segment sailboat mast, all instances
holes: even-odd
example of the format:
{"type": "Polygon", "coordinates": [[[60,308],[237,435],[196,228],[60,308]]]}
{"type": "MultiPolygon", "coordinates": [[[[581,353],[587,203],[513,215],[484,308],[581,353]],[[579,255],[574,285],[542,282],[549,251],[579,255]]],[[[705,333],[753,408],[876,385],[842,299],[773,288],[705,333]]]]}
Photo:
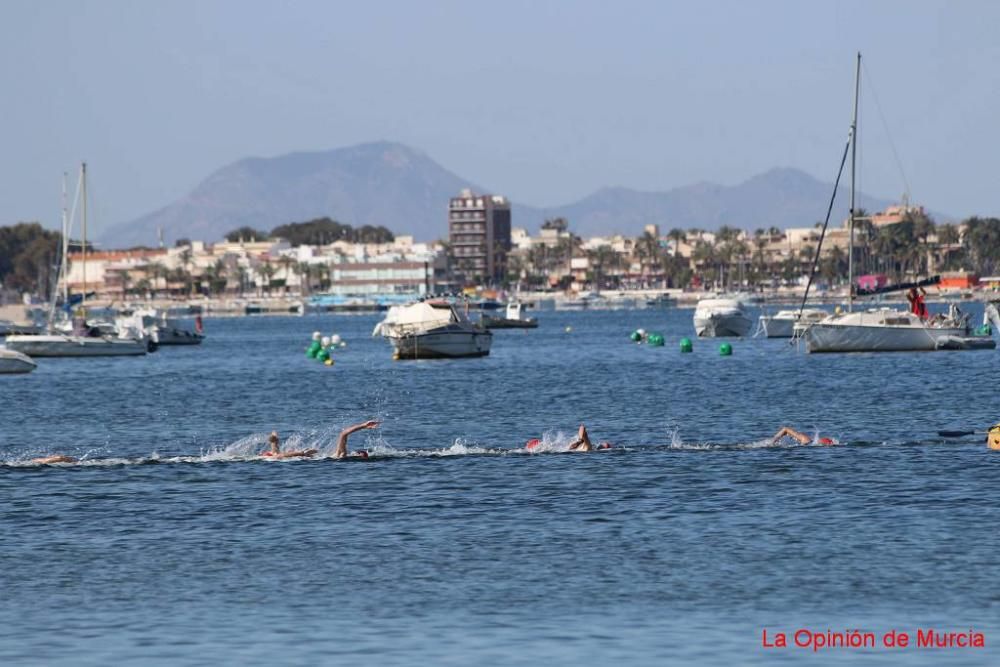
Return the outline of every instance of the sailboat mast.
{"type": "Polygon", "coordinates": [[[69,244],[68,234],[69,236],[67,205],[67,181],[68,175],[64,171],[62,183],[62,256],[60,265],[59,276],[61,284],[64,306],[68,306],[69,300],[68,283],[65,274],[69,244]]]}
{"type": "Polygon", "coordinates": [[[81,167],[82,212],[82,279],[83,287],[81,301],[81,310],[85,318],[85,306],[87,291],[86,273],[87,251],[87,241],[86,237],[87,227],[87,200],[86,177],[86,162],[82,162],[81,167]]]}
{"type": "Polygon", "coordinates": [[[857,52],[854,105],[851,129],[851,175],[850,198],[849,240],[848,267],[849,289],[848,312],[853,311],[853,303],[855,294],[853,269],[855,226],[855,193],[857,126],[860,83],[861,53],[857,52]]]}

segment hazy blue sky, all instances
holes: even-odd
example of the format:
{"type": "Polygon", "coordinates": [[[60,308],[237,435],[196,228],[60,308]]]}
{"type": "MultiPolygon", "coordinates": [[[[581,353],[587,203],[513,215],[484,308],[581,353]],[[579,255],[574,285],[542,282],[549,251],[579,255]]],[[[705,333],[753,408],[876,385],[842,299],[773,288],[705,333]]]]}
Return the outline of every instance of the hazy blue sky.
{"type": "Polygon", "coordinates": [[[240,158],[333,148],[373,140],[397,140],[423,150],[448,169],[525,204],[565,204],[608,184],[656,191],[703,181],[733,184],[774,166],[794,166],[831,182],[850,121],[854,52],[861,49],[871,80],[862,104],[861,187],[876,196],[897,197],[905,188],[871,95],[875,90],[915,200],[952,215],[1000,214],[997,167],[1000,150],[1000,2],[656,2],[622,1],[384,2],[0,1],[0,224],[37,219],[56,225],[60,174],[87,159],[96,203],[91,222],[98,227],[140,216],[183,195],[215,169],[240,158]]]}

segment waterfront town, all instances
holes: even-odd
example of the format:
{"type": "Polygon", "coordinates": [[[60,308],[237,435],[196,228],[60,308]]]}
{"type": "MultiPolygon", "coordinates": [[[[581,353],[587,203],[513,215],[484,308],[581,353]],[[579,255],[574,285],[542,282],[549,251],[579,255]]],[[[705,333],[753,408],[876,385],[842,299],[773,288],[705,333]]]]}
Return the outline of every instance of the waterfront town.
{"type": "MultiPolygon", "coordinates": [[[[430,294],[463,292],[473,298],[496,298],[497,294],[512,293],[553,299],[556,304],[584,296],[669,294],[676,298],[723,291],[766,292],[775,297],[800,295],[815,262],[817,292],[839,295],[846,289],[850,221],[830,225],[820,249],[821,223],[799,228],[744,230],[726,225],[714,231],[647,225],[639,237],[617,235],[582,238],[574,234],[571,219],[546,219],[534,235],[514,222],[507,197],[464,190],[441,207],[448,220],[448,239],[420,243],[409,235],[395,235],[383,227],[358,230],[326,218],[281,226],[270,232],[244,228],[231,231],[223,242],[181,239],[171,247],[99,248],[71,240],[65,282],[70,293],[87,293],[89,302],[115,307],[131,302],[204,299],[207,312],[253,308],[267,312],[269,300],[277,302],[276,310],[287,312],[290,300],[307,300],[312,306],[334,310],[367,309],[411,300],[430,294]]],[[[853,274],[862,288],[935,274],[941,275],[940,290],[966,295],[977,288],[996,289],[1000,278],[992,276],[992,249],[1000,220],[971,218],[957,224],[935,224],[921,207],[905,202],[876,213],[856,212],[853,274]]],[[[19,267],[15,247],[5,275],[0,275],[6,303],[43,303],[57,290],[55,273],[57,241],[47,255],[19,267]]]]}

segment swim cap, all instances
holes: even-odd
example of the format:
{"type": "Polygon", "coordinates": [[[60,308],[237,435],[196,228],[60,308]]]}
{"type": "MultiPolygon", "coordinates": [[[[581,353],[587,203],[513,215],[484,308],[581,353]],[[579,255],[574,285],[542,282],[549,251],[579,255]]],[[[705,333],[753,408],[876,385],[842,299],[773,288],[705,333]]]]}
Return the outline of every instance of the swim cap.
{"type": "Polygon", "coordinates": [[[536,438],[530,440],[526,442],[525,448],[529,450],[533,449],[539,446],[542,442],[536,438]]]}
{"type": "Polygon", "coordinates": [[[607,442],[603,442],[598,445],[597,449],[610,449],[614,447],[609,443],[607,442]]]}
{"type": "Polygon", "coordinates": [[[364,450],[360,450],[354,455],[358,457],[367,459],[369,456],[368,452],[364,450]]]}
{"type": "Polygon", "coordinates": [[[826,437],[820,437],[818,440],[819,443],[823,445],[832,445],[836,443],[833,439],[826,437]]]}

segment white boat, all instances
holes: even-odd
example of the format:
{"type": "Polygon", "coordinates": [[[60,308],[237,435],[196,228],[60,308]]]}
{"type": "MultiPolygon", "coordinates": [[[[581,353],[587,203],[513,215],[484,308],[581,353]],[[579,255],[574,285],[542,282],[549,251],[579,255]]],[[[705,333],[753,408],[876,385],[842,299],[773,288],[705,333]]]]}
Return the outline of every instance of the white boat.
{"type": "MultiPolygon", "coordinates": [[[[848,312],[834,315],[806,326],[801,336],[809,353],[900,351],[929,351],[956,347],[971,333],[967,315],[963,318],[953,304],[948,316],[939,315],[925,320],[913,312],[883,308],[854,312],[855,293],[852,286],[848,302],[848,312]]],[[[854,246],[855,209],[855,171],[861,65],[861,53],[857,57],[853,117],[847,145],[841,162],[842,168],[847,156],[847,148],[851,150],[850,216],[849,220],[850,248],[854,246]]],[[[864,295],[872,295],[922,286],[936,282],[932,279],[915,283],[885,287],[859,292],[864,295]]],[[[848,253],[848,284],[853,286],[853,253],[848,253]]],[[[824,222],[818,253],[826,230],[824,222]]]]}
{"type": "Polygon", "coordinates": [[[912,351],[930,351],[946,347],[951,339],[967,337],[970,333],[969,326],[949,317],[925,321],[913,313],[884,308],[835,315],[807,327],[803,334],[807,351],[812,353],[835,352],[912,351]]]}
{"type": "Polygon", "coordinates": [[[199,345],[205,337],[202,331],[200,315],[195,320],[195,329],[191,330],[183,326],[179,320],[167,317],[167,313],[154,309],[142,309],[134,312],[131,318],[120,318],[115,322],[120,326],[139,326],[145,335],[158,346],[167,345],[199,345]]]}
{"type": "Polygon", "coordinates": [[[440,300],[420,302],[404,306],[392,306],[385,317],[375,328],[372,335],[381,335],[389,340],[394,348],[394,358],[401,359],[464,357],[477,357],[489,355],[493,334],[472,322],[449,302],[440,300]]]}
{"type": "Polygon", "coordinates": [[[745,314],[745,307],[740,300],[729,298],[711,298],[700,300],[697,304],[693,318],[696,334],[700,337],[743,337],[747,335],[752,325],[752,321],[745,314]]]}
{"type": "Polygon", "coordinates": [[[809,324],[823,320],[831,314],[827,311],[819,309],[803,309],[801,313],[797,310],[782,310],[772,315],[760,315],[758,325],[758,332],[768,338],[792,338],[797,328],[801,331],[809,324]]]}
{"type": "Polygon", "coordinates": [[[24,354],[13,350],[0,348],[0,374],[22,374],[31,372],[38,366],[31,358],[24,354]]]}
{"type": "Polygon", "coordinates": [[[513,301],[509,303],[508,302],[504,317],[484,315],[482,317],[482,323],[487,329],[506,328],[537,328],[538,324],[537,319],[525,316],[523,305],[519,302],[513,301]]]}
{"type": "MultiPolygon", "coordinates": [[[[6,348],[34,357],[140,356],[147,353],[148,342],[140,332],[127,329],[115,330],[109,325],[104,327],[87,325],[85,315],[81,315],[71,326],[73,331],[61,332],[56,330],[53,321],[55,302],[53,298],[47,333],[7,335],[6,348]]],[[[86,182],[86,162],[81,167],[78,195],[82,194],[82,228],[83,298],[80,305],[81,311],[85,313],[86,283],[86,260],[87,244],[86,237],[87,205],[86,182]]],[[[64,303],[70,303],[70,298],[66,278],[66,257],[68,253],[69,226],[64,200],[63,211],[63,243],[59,277],[62,285],[64,303]]]]}

